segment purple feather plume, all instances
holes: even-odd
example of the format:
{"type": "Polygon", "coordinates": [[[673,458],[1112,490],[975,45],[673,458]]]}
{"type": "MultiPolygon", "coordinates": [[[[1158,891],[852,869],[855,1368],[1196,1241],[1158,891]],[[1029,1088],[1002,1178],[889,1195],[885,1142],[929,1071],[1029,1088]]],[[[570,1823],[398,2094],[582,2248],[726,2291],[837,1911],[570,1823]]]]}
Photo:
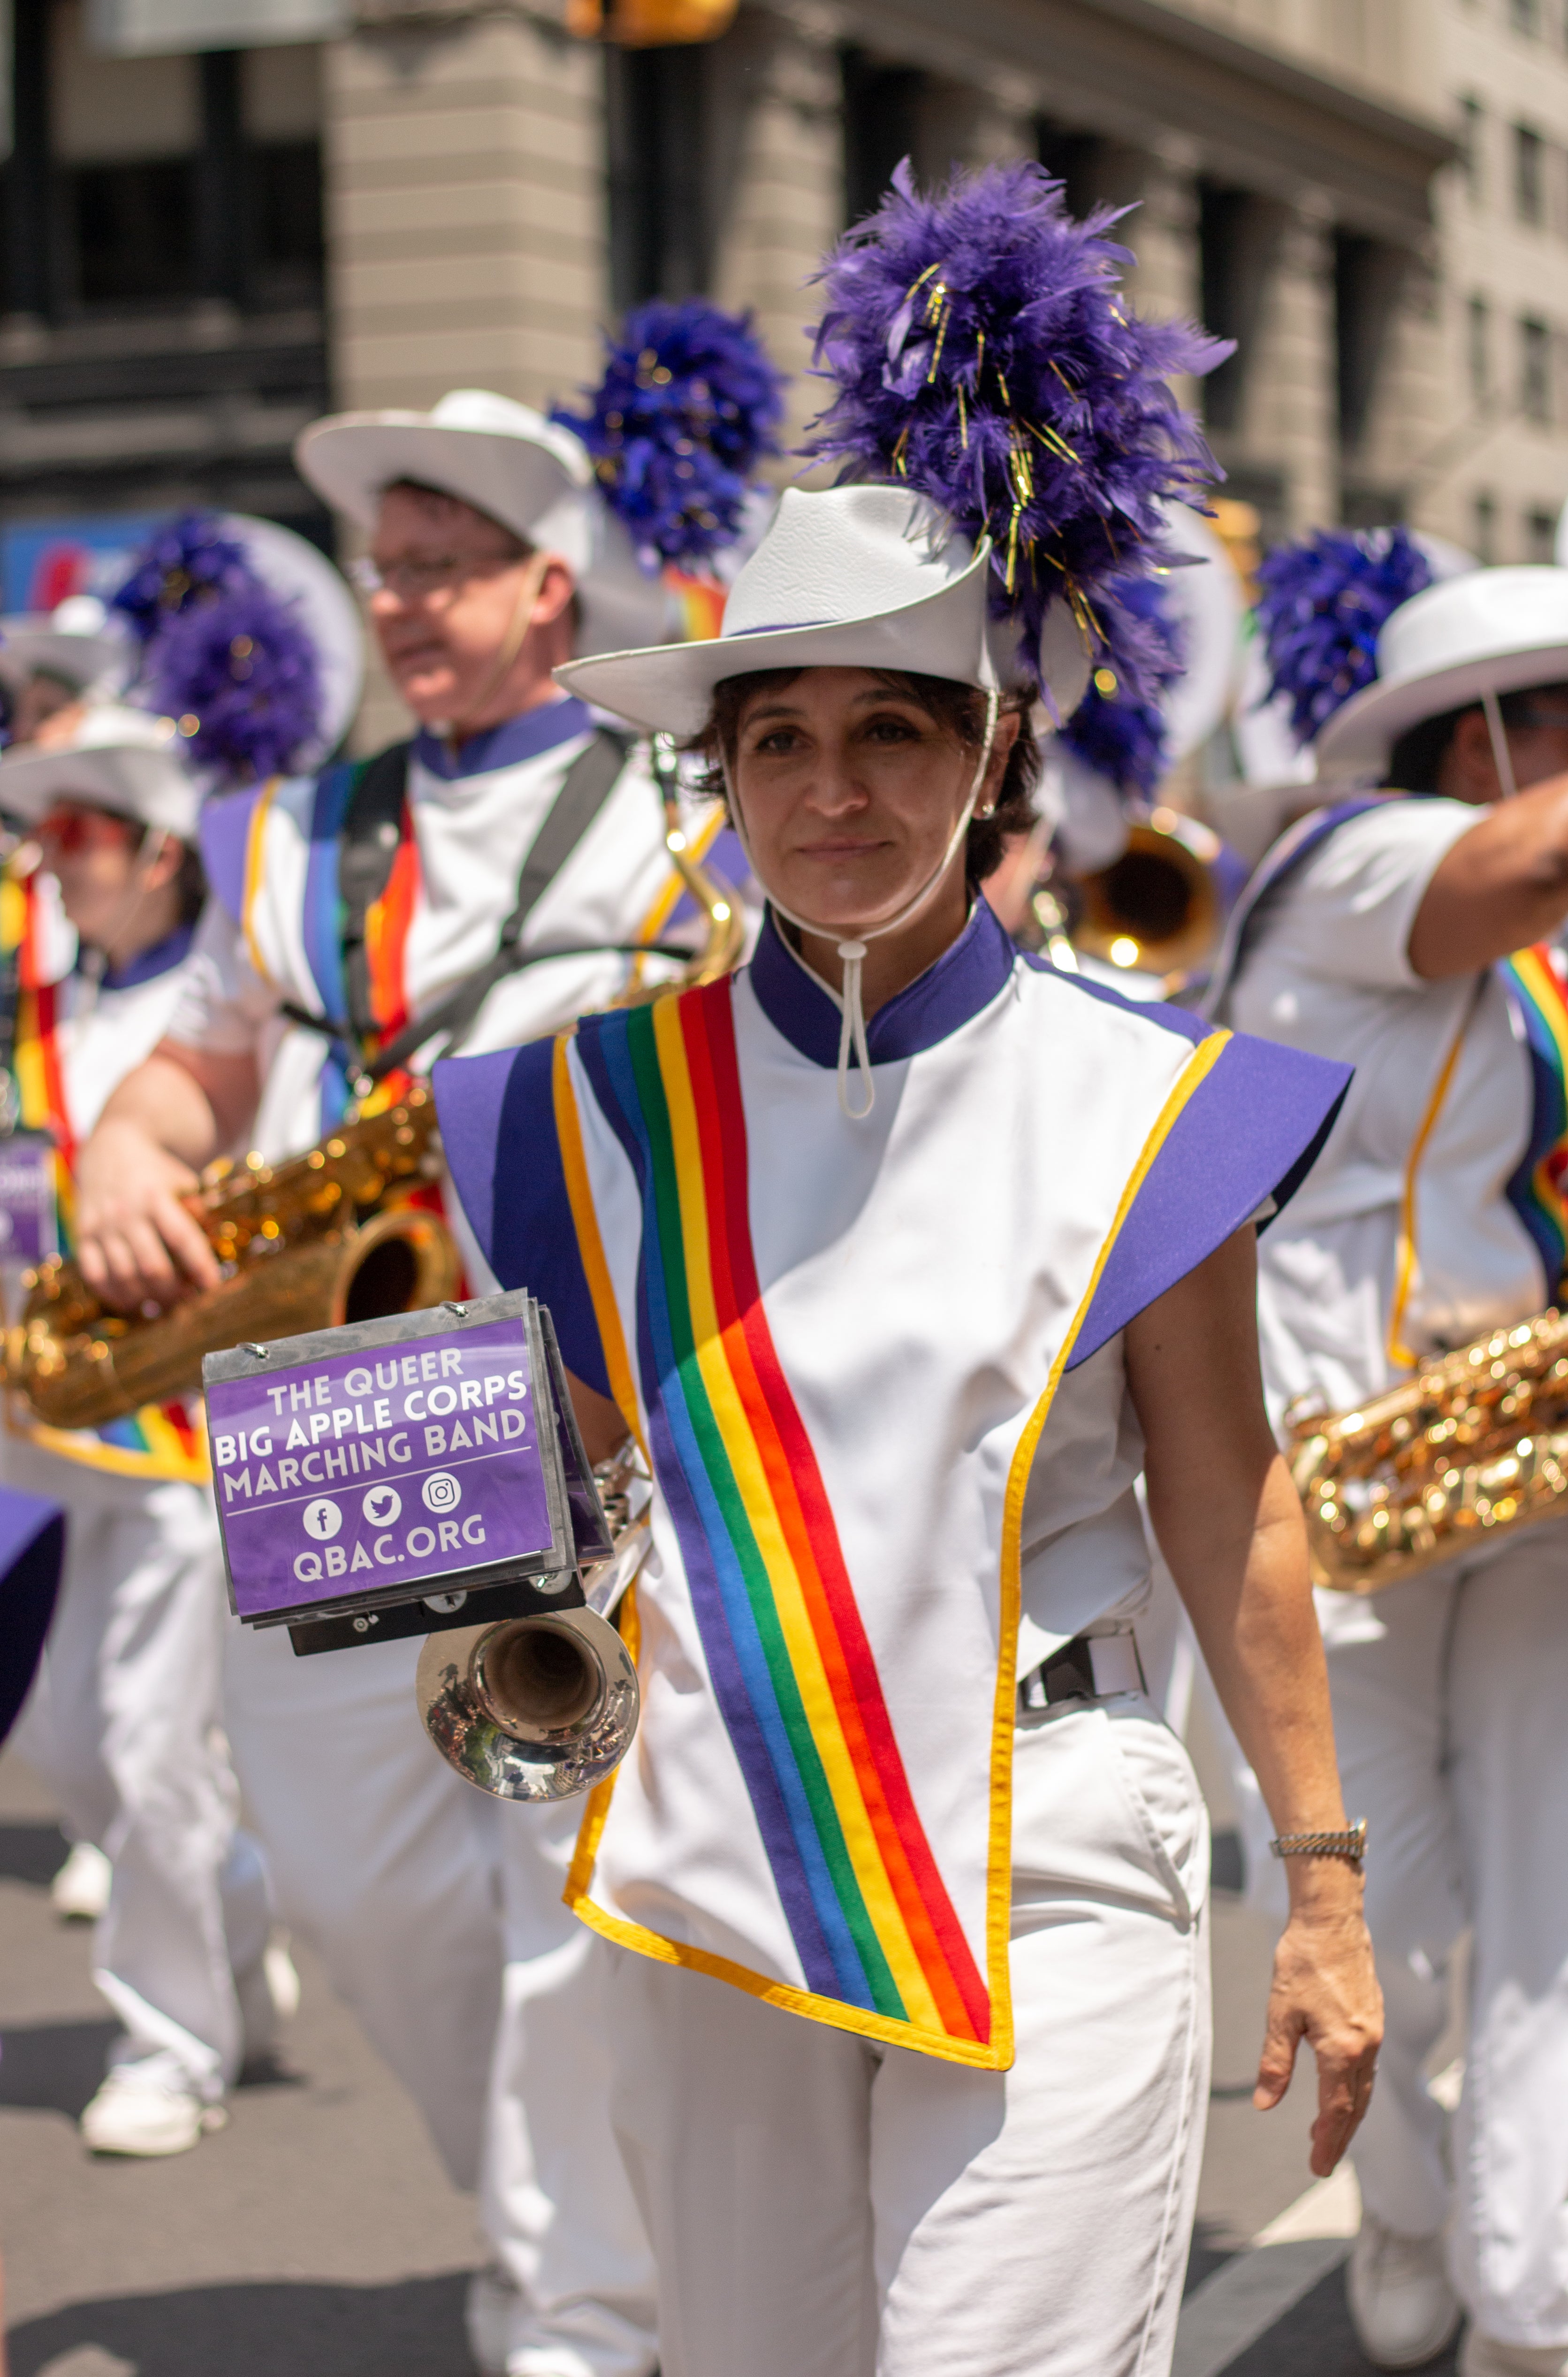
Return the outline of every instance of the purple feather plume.
{"type": "Polygon", "coordinates": [[[1183,561],[1167,541],[1161,498],[1203,505],[1206,490],[1222,477],[1193,417],[1180,410],[1167,382],[1172,375],[1206,373],[1231,350],[1187,323],[1142,319],[1123,306],[1118,281],[1131,253],[1105,236],[1123,210],[1098,209],[1081,222],[1066,212],[1062,186],[1035,163],[1016,161],[958,175],[930,199],[919,195],[907,160],[877,211],[846,234],[821,274],[826,305],[815,333],[814,367],[837,387],[802,452],[838,464],[840,480],[903,481],[941,506],[969,539],[992,538],[992,613],[1016,625],[1022,672],[1038,686],[1039,636],[1052,597],[1068,602],[1097,666],[1110,666],[1128,696],[1148,704],[1158,693],[1137,637],[1119,633],[1125,610],[1112,600],[1117,582],[1183,561]]]}
{"type": "Polygon", "coordinates": [[[220,520],[213,514],[186,513],[159,528],[141,549],[126,579],[113,597],[111,607],[125,616],[144,648],[177,615],[194,602],[236,590],[253,577],[244,546],[222,532],[220,520]]]}
{"type": "Polygon", "coordinates": [[[550,417],[580,437],[593,459],[602,496],[626,526],[645,568],[698,565],[735,539],[758,461],[780,450],[777,441],[785,377],[771,364],[752,326],[751,316],[733,316],[702,299],[675,303],[655,299],[629,313],[621,340],[606,336],[607,369],[583,416],[558,407],[550,417]]]}
{"type": "Polygon", "coordinates": [[[192,603],[172,618],[151,648],[139,697],[160,711],[179,720],[190,758],[239,784],[296,770],[316,740],[322,705],[322,683],[315,647],[292,602],[285,602],[247,572],[247,582],[192,603]]]}
{"type": "Polygon", "coordinates": [[[1149,801],[1169,766],[1166,717],[1159,696],[1182,675],[1186,660],[1186,632],[1169,598],[1168,580],[1158,576],[1113,580],[1099,604],[1110,651],[1133,657],[1133,668],[1122,677],[1106,663],[1098,667],[1088,692],[1062,732],[1061,741],[1084,765],[1127,794],[1149,801]]]}
{"type": "Polygon", "coordinates": [[[1376,638],[1390,614],[1433,581],[1430,560],[1404,528],[1366,531],[1324,530],[1270,552],[1259,566],[1256,613],[1269,665],[1271,695],[1284,694],[1289,702],[1291,728],[1302,747],[1313,742],[1341,706],[1376,675],[1376,638]]]}

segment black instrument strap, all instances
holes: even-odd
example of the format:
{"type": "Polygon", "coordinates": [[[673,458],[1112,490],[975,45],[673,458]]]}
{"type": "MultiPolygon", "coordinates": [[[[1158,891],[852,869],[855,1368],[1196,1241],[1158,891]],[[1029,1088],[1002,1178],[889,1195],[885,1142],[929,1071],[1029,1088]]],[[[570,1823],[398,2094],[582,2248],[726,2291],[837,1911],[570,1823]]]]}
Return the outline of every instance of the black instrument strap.
{"type": "MultiPolygon", "coordinates": [[[[524,953],[518,945],[527,919],[600,812],[626,764],[632,739],[601,726],[568,770],[524,862],[513,908],[504,923],[493,956],[428,1012],[410,1022],[389,1045],[362,1064],[362,1078],[373,1082],[401,1067],[416,1051],[439,1033],[448,1045],[469,1028],[495,984],[535,959],[589,953],[576,949],[524,953]]],[[[353,1045],[362,1051],[375,1034],[363,934],[368,911],[386,886],[398,845],[410,744],[392,747],[368,764],[357,785],[345,825],[339,860],[339,885],[345,903],[344,951],[353,1045]]],[[[342,1026],[286,1005],[285,1014],[336,1037],[346,1038],[342,1026]]]]}

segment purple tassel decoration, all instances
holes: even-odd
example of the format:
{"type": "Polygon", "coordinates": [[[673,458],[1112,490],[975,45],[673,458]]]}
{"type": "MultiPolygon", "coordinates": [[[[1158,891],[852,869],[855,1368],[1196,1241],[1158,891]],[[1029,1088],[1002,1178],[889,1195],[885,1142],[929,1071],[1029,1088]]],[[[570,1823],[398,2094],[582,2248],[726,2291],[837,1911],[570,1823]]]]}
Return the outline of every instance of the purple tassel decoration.
{"type": "Polygon", "coordinates": [[[1203,505],[1207,488],[1223,477],[1192,416],[1180,410],[1167,383],[1171,375],[1206,373],[1231,350],[1187,323],[1145,320],[1123,307],[1118,281],[1131,253],[1105,236],[1123,210],[1098,209],[1081,222],[1066,212],[1062,186],[1033,162],[1008,162],[957,175],[931,199],[920,196],[906,160],[876,213],[847,233],[820,276],[826,304],[815,333],[814,367],[837,388],[802,453],[838,464],[840,480],[903,481],[941,506],[967,537],[992,539],[992,613],[1016,625],[1023,673],[1038,685],[1039,635],[1053,596],[1068,603],[1095,666],[1110,666],[1125,694],[1146,704],[1158,695],[1136,637],[1120,637],[1114,582],[1183,560],[1166,542],[1160,498],[1203,505]]]}
{"type": "Polygon", "coordinates": [[[1268,553],[1258,569],[1259,595],[1255,609],[1270,671],[1271,694],[1287,696],[1295,739],[1303,747],[1312,743],[1343,704],[1376,676],[1376,638],[1390,614],[1433,581],[1430,560],[1404,527],[1366,531],[1324,530],[1268,553]]]}
{"type": "Polygon", "coordinates": [[[193,604],[173,619],[150,651],[141,696],[161,713],[177,718],[190,759],[238,785],[294,770],[315,738],[323,694],[315,645],[294,610],[255,579],[249,585],[193,604]]]}
{"type": "Polygon", "coordinates": [[[187,513],[159,529],[140,551],[129,575],[113,597],[111,607],[125,615],[144,648],[177,615],[194,601],[237,590],[253,578],[243,545],[222,533],[220,520],[212,514],[187,513]]]}
{"type": "Polygon", "coordinates": [[[1060,743],[1086,766],[1126,795],[1148,803],[1169,767],[1166,718],[1158,696],[1182,675],[1186,658],[1185,627],[1172,611],[1165,579],[1154,577],[1121,580],[1109,587],[1101,605],[1110,650],[1134,656],[1132,681],[1141,689],[1129,692],[1108,663],[1098,667],[1087,694],[1062,731],[1060,743]]]}
{"type": "Polygon", "coordinates": [[[628,314],[622,340],[606,337],[607,369],[583,416],[558,407],[550,417],[579,436],[593,459],[601,494],[624,524],[649,574],[669,563],[695,567],[735,539],[758,461],[780,451],[777,439],[785,378],[770,363],[747,317],[732,316],[702,299],[675,303],[654,299],[628,314]]]}

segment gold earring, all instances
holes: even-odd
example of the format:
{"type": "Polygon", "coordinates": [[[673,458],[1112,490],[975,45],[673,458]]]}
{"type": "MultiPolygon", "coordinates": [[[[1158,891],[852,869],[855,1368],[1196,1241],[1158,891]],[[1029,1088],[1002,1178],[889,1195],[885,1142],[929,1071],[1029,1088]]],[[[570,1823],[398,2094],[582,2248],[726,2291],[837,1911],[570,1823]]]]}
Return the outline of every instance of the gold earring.
{"type": "Polygon", "coordinates": [[[994,815],[996,804],[992,803],[986,806],[979,807],[973,812],[978,820],[987,820],[994,815]]]}

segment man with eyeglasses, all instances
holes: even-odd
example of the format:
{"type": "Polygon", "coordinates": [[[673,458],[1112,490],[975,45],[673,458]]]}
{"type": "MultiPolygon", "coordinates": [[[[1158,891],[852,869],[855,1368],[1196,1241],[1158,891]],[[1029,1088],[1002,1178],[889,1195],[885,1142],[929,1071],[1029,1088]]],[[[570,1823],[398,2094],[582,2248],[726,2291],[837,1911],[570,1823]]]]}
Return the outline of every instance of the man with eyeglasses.
{"type": "MultiPolygon", "coordinates": [[[[460,390],[423,416],[398,412],[337,415],[304,432],[296,457],[310,485],[369,536],[359,577],[376,645],[419,732],[366,764],[219,805],[203,834],[220,913],[198,950],[196,978],[159,1052],[116,1093],[82,1160],[80,1252],[89,1277],[120,1302],[163,1298],[214,1277],[212,1254],[178,1200],[204,1162],[237,1143],[279,1159],[327,1136],[352,1101],[384,1100],[447,1049],[476,1053],[538,1037],[616,997],[671,925],[695,939],[647,765],[555,685],[552,671],[576,654],[664,639],[666,600],[597,487],[587,448],[568,431],[497,395],[460,390]]],[[[496,2261],[469,2295],[470,2339],[481,2369],[540,2377],[644,2377],[655,2361],[650,2264],[605,2113],[589,1939],[559,1903],[580,1808],[499,1808],[457,1777],[424,1739],[412,1695],[417,1641],[300,1663],[279,1637],[246,1632],[231,1652],[229,1724],[238,1768],[268,1849],[282,1913],[322,1951],[336,1984],[420,2103],[455,2178],[472,2183],[487,2123],[481,2207],[496,2261]]],[[[717,830],[717,817],[685,821],[694,850],[717,830]]],[[[469,1284],[491,1284],[470,1242],[469,1284]]]]}
{"type": "MultiPolygon", "coordinates": [[[[1403,532],[1319,537],[1301,557],[1271,555],[1275,683],[1313,723],[1324,801],[1265,857],[1235,920],[1213,1010],[1239,1028],[1356,1065],[1342,1114],[1301,1195],[1260,1245],[1260,1334],[1271,1410],[1347,1411],[1418,1374],[1426,1357],[1523,1321],[1562,1300],[1568,1235],[1568,1002],[1561,942],[1568,907],[1568,572],[1548,567],[1472,568],[1437,582],[1403,532]],[[1403,573],[1407,598],[1389,608],[1388,585],[1403,573]]],[[[1387,2012],[1379,2084],[1352,2150],[1364,2207],[1348,2281],[1354,2326],[1374,2367],[1413,2369],[1437,2357],[1467,2314],[1463,2377],[1568,2377],[1568,1518],[1502,1531],[1372,1595],[1319,1592],[1346,1804],[1371,1822],[1366,1904],[1387,2012]],[[1462,2093],[1427,2084],[1463,1986],[1462,2093]],[[1455,1955],[1467,1929],[1472,1944],[1462,1984],[1455,1955]]]]}

